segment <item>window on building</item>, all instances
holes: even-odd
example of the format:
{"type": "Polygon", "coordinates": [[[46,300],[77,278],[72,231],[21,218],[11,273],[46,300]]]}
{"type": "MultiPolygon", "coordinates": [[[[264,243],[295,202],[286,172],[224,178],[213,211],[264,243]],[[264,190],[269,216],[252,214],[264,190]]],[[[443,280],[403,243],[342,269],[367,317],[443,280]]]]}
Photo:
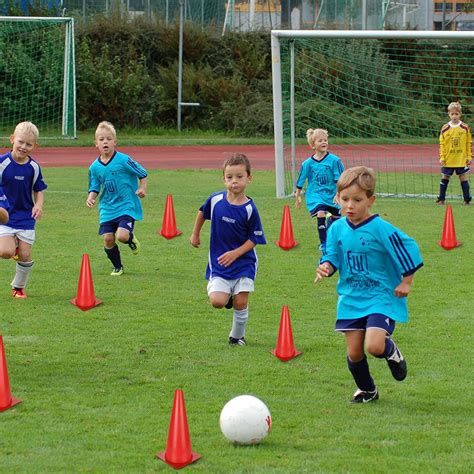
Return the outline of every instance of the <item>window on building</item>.
{"type": "Polygon", "coordinates": [[[456,3],[456,12],[463,12],[464,10],[464,4],[462,3],[456,3]]]}
{"type": "MultiPolygon", "coordinates": [[[[435,11],[436,12],[443,12],[443,2],[435,2],[435,7],[434,5],[435,11]]],[[[446,13],[450,13],[453,12],[453,3],[446,2],[446,6],[445,9],[446,13]]]]}

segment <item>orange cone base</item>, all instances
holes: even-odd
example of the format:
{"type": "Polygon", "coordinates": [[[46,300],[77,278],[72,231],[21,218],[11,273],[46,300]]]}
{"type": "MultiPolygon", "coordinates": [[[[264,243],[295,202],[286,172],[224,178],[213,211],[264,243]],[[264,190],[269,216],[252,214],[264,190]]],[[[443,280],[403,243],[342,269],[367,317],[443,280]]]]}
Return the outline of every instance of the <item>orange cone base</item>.
{"type": "Polygon", "coordinates": [[[292,248],[296,247],[298,244],[298,242],[296,241],[293,242],[291,246],[287,246],[287,245],[284,246],[280,244],[280,241],[275,241],[275,244],[282,249],[286,251],[290,250],[292,248]]]}
{"type": "Polygon", "coordinates": [[[171,462],[166,459],[166,452],[161,452],[156,454],[157,458],[163,461],[171,466],[176,469],[180,469],[196,461],[201,458],[201,455],[200,455],[196,453],[192,452],[192,455],[191,460],[188,461],[183,463],[177,463],[171,462]]]}
{"type": "Polygon", "coordinates": [[[456,241],[456,245],[454,246],[449,246],[443,245],[442,241],[438,241],[438,245],[445,249],[446,250],[451,250],[458,247],[462,245],[462,242],[460,242],[456,241]]]}
{"type": "Polygon", "coordinates": [[[74,298],[70,300],[70,304],[71,303],[83,311],[86,311],[95,307],[101,304],[102,302],[102,300],[96,299],[95,300],[93,305],[89,306],[84,306],[77,304],[77,298],[74,298]]]}
{"type": "Polygon", "coordinates": [[[178,229],[177,229],[175,234],[173,235],[168,235],[163,232],[163,230],[160,231],[160,235],[164,237],[169,240],[182,234],[182,231],[178,229]]]}
{"type": "Polygon", "coordinates": [[[295,350],[294,354],[290,356],[287,356],[283,357],[277,354],[277,350],[275,349],[271,351],[270,352],[282,361],[285,362],[290,360],[302,354],[302,352],[300,351],[295,350]]]}
{"type": "Polygon", "coordinates": [[[15,406],[22,402],[23,401],[14,397],[13,398],[12,396],[10,405],[5,407],[0,407],[0,412],[2,412],[15,406]]]}

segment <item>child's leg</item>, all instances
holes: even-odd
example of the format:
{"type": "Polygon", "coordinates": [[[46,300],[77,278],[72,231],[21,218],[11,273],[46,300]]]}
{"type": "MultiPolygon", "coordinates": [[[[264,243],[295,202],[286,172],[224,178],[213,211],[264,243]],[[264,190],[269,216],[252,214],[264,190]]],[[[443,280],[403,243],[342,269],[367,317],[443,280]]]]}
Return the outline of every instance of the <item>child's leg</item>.
{"type": "Polygon", "coordinates": [[[364,352],[364,347],[365,331],[361,330],[353,330],[349,331],[345,331],[346,342],[347,346],[347,364],[356,384],[359,389],[365,392],[372,392],[376,390],[375,384],[370,374],[369,368],[366,356],[364,352]]]}
{"type": "Polygon", "coordinates": [[[437,201],[439,203],[444,203],[449,182],[450,176],[448,175],[442,175],[440,183],[440,188],[439,195],[437,201]]]}
{"type": "Polygon", "coordinates": [[[121,260],[120,250],[115,242],[115,233],[103,233],[104,241],[104,251],[114,267],[114,269],[121,269],[123,266],[121,260]]]}
{"type": "Polygon", "coordinates": [[[209,294],[209,298],[210,302],[214,308],[222,309],[227,303],[229,300],[230,293],[223,292],[219,291],[214,291],[210,293],[209,294]]]}
{"type": "Polygon", "coordinates": [[[135,221],[128,217],[123,218],[125,219],[121,219],[117,229],[116,235],[116,239],[120,242],[128,245],[131,249],[134,254],[138,254],[140,249],[140,244],[138,240],[134,234],[134,225],[135,221]]]}
{"type": "Polygon", "coordinates": [[[14,236],[3,236],[5,237],[0,237],[0,258],[7,259],[12,258],[15,254],[17,245],[16,240],[14,236]]]}
{"type": "Polygon", "coordinates": [[[464,202],[465,204],[469,204],[471,202],[472,198],[470,194],[469,175],[469,173],[465,173],[459,176],[460,180],[461,187],[462,189],[464,202]]]}
{"type": "Polygon", "coordinates": [[[318,211],[316,214],[319,238],[321,245],[325,246],[327,234],[326,217],[326,211],[318,211]]]}
{"type": "Polygon", "coordinates": [[[229,337],[238,340],[244,338],[249,313],[248,310],[248,304],[249,292],[241,292],[233,296],[233,306],[234,310],[233,317],[233,322],[229,337]]]}
{"type": "Polygon", "coordinates": [[[18,259],[16,263],[16,269],[14,278],[11,284],[13,290],[21,290],[25,288],[27,284],[34,262],[32,260],[31,256],[32,248],[32,244],[26,242],[18,238],[18,259]]]}

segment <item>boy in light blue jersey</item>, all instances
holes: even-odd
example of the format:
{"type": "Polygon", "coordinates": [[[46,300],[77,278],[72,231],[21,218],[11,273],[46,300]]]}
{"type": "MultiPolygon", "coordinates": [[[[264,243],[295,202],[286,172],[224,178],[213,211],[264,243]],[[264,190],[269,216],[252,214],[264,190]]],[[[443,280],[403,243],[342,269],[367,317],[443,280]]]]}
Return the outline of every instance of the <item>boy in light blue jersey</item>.
{"type": "Polygon", "coordinates": [[[135,255],[139,253],[140,244],[134,233],[134,221],[143,219],[143,213],[140,199],[145,197],[147,189],[147,171],[129,156],[115,150],[116,144],[116,131],[112,124],[104,121],[99,124],[96,130],[95,137],[96,146],[101,154],[92,164],[89,169],[89,193],[86,203],[89,208],[93,207],[100,192],[99,212],[100,218],[99,234],[104,236],[104,251],[114,267],[111,276],[119,276],[123,274],[123,266],[119,249],[115,240],[127,244],[135,255]]]}
{"type": "Polygon", "coordinates": [[[345,333],[347,348],[347,364],[358,388],[352,399],[351,403],[366,403],[379,398],[378,391],[370,374],[367,360],[364,350],[364,343],[368,352],[378,358],[385,358],[394,378],[399,381],[404,380],[407,374],[406,361],[395,343],[391,338],[396,322],[408,322],[407,299],[415,273],[423,264],[417,244],[414,240],[376,214],[371,214],[370,209],[375,200],[375,173],[369,168],[361,166],[346,170],[341,176],[337,184],[337,197],[344,217],[332,225],[328,233],[325,255],[316,271],[315,283],[339,270],[337,315],[336,330],[345,333]]]}
{"type": "Polygon", "coordinates": [[[234,308],[233,323],[229,336],[229,344],[242,346],[246,344],[245,333],[248,316],[248,303],[249,293],[254,291],[254,281],[257,273],[258,259],[254,248],[258,244],[266,244],[265,238],[259,214],[253,200],[245,194],[246,187],[252,179],[250,162],[245,155],[236,153],[226,160],[223,170],[224,180],[227,190],[212,194],[199,209],[190,242],[195,247],[200,247],[200,233],[205,220],[211,220],[210,249],[206,273],[208,296],[214,308],[234,308]]]}
{"type": "Polygon", "coordinates": [[[327,151],[328,147],[328,134],[327,130],[321,129],[308,129],[306,133],[308,143],[313,151],[313,155],[306,159],[302,164],[296,185],[295,198],[295,204],[298,209],[301,207],[301,194],[306,181],[307,185],[305,196],[307,209],[312,217],[317,219],[318,232],[320,243],[320,249],[324,255],[327,234],[327,230],[332,223],[340,217],[340,206],[334,200],[336,193],[336,184],[341,174],[344,170],[344,166],[339,157],[327,151]],[[330,217],[326,219],[328,213],[330,217]]]}
{"type": "Polygon", "coordinates": [[[30,155],[37,145],[39,134],[38,128],[31,122],[26,121],[18,124],[10,137],[11,151],[0,157],[0,186],[2,187],[9,204],[9,219],[0,226],[0,257],[5,259],[12,258],[16,260],[15,276],[11,284],[13,298],[22,299],[27,297],[25,290],[34,262],[32,258],[32,247],[35,242],[35,230],[36,222],[42,217],[43,211],[44,196],[43,191],[48,187],[43,179],[40,166],[30,155]]]}

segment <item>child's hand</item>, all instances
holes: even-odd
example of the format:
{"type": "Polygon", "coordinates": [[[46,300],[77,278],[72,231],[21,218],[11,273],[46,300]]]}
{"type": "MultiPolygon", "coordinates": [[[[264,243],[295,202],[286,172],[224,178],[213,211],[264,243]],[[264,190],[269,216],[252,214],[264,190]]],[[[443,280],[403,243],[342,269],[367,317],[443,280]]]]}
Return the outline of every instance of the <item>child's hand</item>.
{"type": "Polygon", "coordinates": [[[32,217],[36,220],[42,219],[41,218],[43,214],[42,207],[37,205],[34,205],[33,209],[32,207],[32,217]]]}
{"type": "Polygon", "coordinates": [[[95,199],[94,198],[90,198],[88,197],[86,201],[86,205],[90,208],[92,208],[93,207],[95,203],[95,199]]]}
{"type": "Polygon", "coordinates": [[[326,262],[318,266],[316,270],[316,276],[314,282],[315,283],[317,283],[322,280],[322,279],[330,276],[332,272],[331,273],[332,268],[330,264],[326,262]]]}
{"type": "Polygon", "coordinates": [[[199,248],[200,244],[200,236],[193,233],[190,238],[189,240],[192,246],[196,248],[199,248]]]}
{"type": "Polygon", "coordinates": [[[442,165],[440,166],[445,166],[445,161],[441,159],[440,158],[439,163],[442,165]]]}
{"type": "Polygon", "coordinates": [[[403,281],[396,287],[394,292],[397,297],[407,297],[410,292],[412,286],[408,283],[403,281]]]}
{"type": "Polygon", "coordinates": [[[143,187],[139,187],[136,192],[136,195],[140,198],[144,198],[146,195],[146,191],[143,187]]]}
{"type": "Polygon", "coordinates": [[[239,256],[239,254],[234,250],[225,253],[218,257],[218,263],[223,266],[225,267],[229,267],[239,256]]]}
{"type": "Polygon", "coordinates": [[[295,199],[295,207],[298,209],[300,209],[301,205],[301,196],[297,196],[295,199]]]}

